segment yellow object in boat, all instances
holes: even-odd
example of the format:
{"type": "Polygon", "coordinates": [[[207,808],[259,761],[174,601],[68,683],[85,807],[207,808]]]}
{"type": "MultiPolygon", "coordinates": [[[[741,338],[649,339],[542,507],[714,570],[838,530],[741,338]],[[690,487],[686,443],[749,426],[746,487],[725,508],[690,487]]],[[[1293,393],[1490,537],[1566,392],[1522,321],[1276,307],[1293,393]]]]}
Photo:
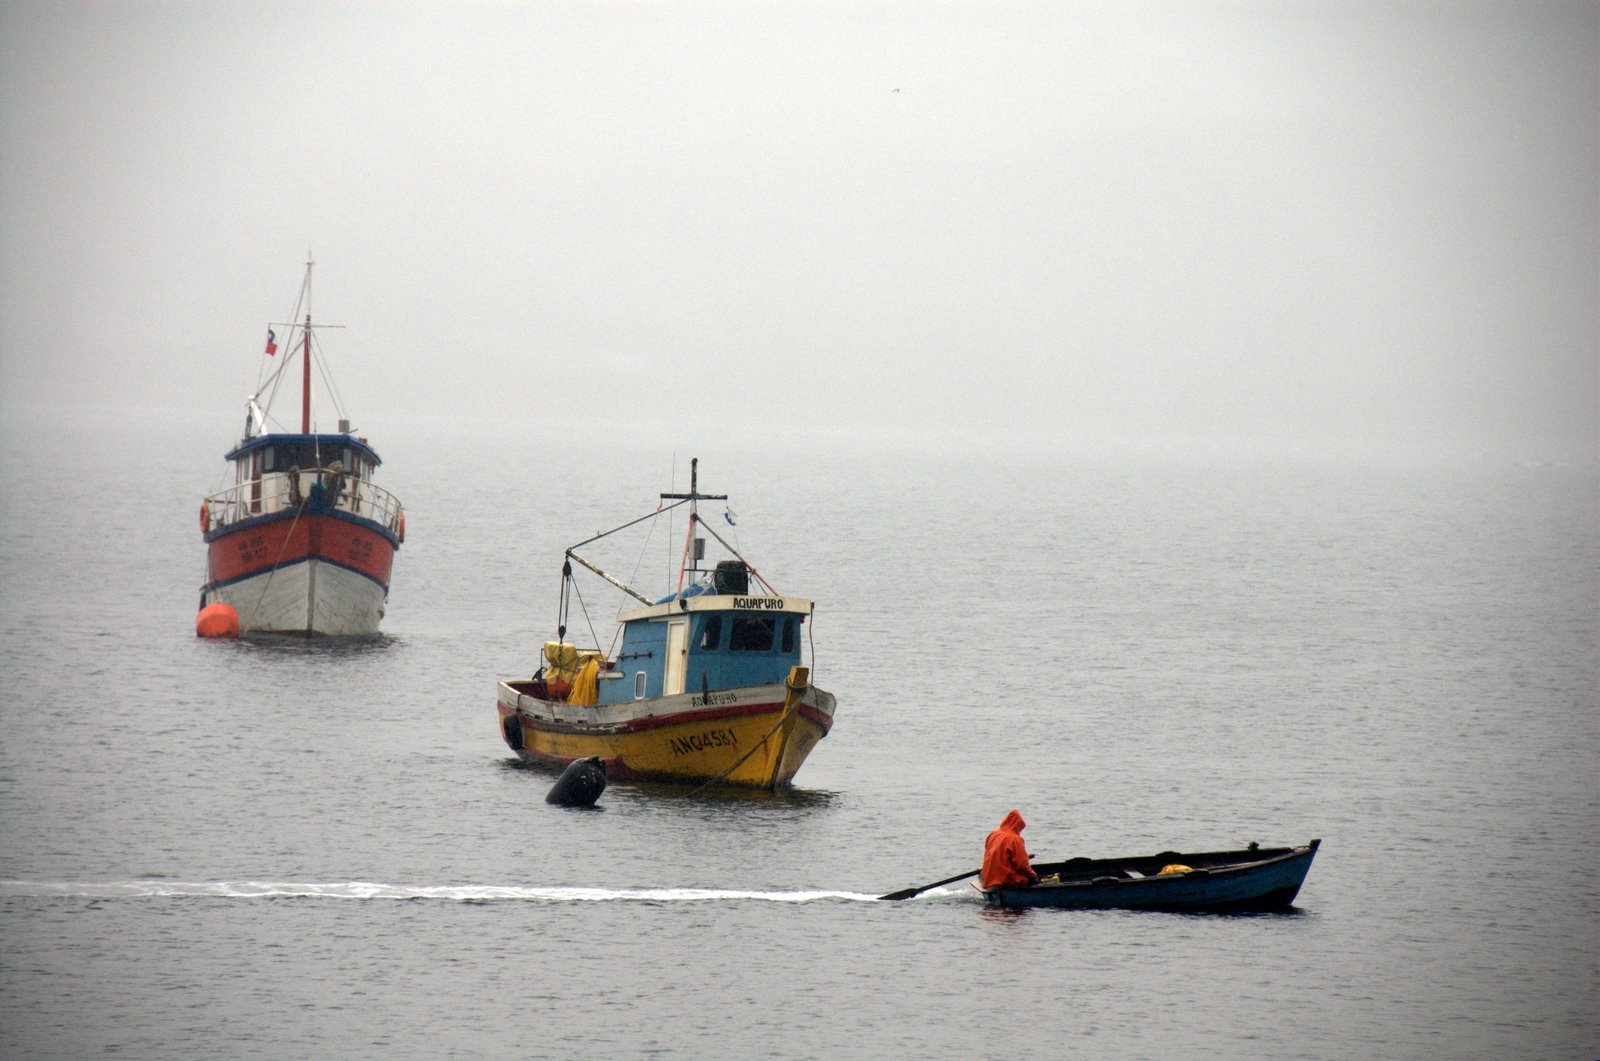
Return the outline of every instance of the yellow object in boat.
{"type": "Polygon", "coordinates": [[[1192,871],[1192,867],[1176,863],[1163,866],[1157,875],[1165,875],[1185,873],[1192,871]]]}
{"type": "Polygon", "coordinates": [[[599,661],[592,654],[586,654],[587,657],[579,669],[567,699],[567,703],[579,706],[591,706],[598,703],[598,681],[599,661]]]}
{"type": "Polygon", "coordinates": [[[579,664],[579,655],[575,645],[556,641],[547,641],[544,646],[544,657],[546,661],[546,679],[551,680],[572,681],[576,676],[579,664]]]}

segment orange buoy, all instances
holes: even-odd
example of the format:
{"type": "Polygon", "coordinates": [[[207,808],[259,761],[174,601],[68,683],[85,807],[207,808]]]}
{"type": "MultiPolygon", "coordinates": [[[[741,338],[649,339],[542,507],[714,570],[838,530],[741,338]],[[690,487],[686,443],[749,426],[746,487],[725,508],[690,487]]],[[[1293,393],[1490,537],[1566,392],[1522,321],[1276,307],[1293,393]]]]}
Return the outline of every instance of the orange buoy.
{"type": "Polygon", "coordinates": [[[240,633],[240,622],[236,610],[227,604],[216,603],[205,606],[199,613],[196,620],[196,636],[204,638],[236,638],[240,633]]]}
{"type": "Polygon", "coordinates": [[[398,516],[397,535],[397,542],[402,544],[405,540],[405,517],[403,512],[398,516]]]}
{"type": "Polygon", "coordinates": [[[203,534],[208,533],[210,529],[210,515],[208,502],[202,501],[199,512],[199,516],[200,528],[203,534]]]}

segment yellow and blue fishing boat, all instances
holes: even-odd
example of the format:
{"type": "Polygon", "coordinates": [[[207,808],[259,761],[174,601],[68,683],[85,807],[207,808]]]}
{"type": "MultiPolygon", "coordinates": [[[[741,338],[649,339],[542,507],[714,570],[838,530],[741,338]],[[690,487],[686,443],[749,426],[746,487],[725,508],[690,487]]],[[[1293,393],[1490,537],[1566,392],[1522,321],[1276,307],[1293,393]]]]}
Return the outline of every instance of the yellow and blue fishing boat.
{"type": "Polygon", "coordinates": [[[787,785],[832,724],[836,697],[810,684],[811,667],[802,660],[802,628],[814,615],[813,601],[777,592],[747,560],[699,516],[698,503],[728,496],[698,492],[698,459],[691,462],[691,485],[688,493],[663,493],[656,511],[566,549],[557,639],[544,643],[541,666],[530,678],[501,680],[496,693],[502,735],[508,746],[526,761],[555,766],[599,755],[610,778],[725,784],[768,790],[787,785]],[[689,523],[673,593],[652,600],[574,551],[686,505],[689,523]],[[626,594],[634,604],[619,613],[614,652],[567,641],[569,609],[573,599],[574,562],[626,594]],[[729,555],[706,568],[706,535],[729,555]]]}

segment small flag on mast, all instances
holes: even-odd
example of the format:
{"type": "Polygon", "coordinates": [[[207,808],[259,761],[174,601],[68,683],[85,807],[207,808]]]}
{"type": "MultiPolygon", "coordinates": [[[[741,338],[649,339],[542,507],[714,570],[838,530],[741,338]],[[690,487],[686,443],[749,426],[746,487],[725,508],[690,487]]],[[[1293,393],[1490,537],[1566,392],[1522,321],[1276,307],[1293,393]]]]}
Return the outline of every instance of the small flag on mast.
{"type": "Polygon", "coordinates": [[[265,350],[266,355],[275,355],[277,349],[277,345],[275,341],[275,334],[269,327],[265,350]]]}

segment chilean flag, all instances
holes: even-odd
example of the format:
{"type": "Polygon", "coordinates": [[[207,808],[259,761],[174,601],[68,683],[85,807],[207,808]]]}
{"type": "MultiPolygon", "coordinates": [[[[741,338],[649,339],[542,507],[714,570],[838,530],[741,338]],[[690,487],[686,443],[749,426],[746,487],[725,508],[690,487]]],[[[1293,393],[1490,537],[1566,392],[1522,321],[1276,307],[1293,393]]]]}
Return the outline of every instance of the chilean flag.
{"type": "Polygon", "coordinates": [[[266,355],[275,355],[277,349],[277,345],[275,341],[275,334],[269,327],[265,350],[266,355]]]}

